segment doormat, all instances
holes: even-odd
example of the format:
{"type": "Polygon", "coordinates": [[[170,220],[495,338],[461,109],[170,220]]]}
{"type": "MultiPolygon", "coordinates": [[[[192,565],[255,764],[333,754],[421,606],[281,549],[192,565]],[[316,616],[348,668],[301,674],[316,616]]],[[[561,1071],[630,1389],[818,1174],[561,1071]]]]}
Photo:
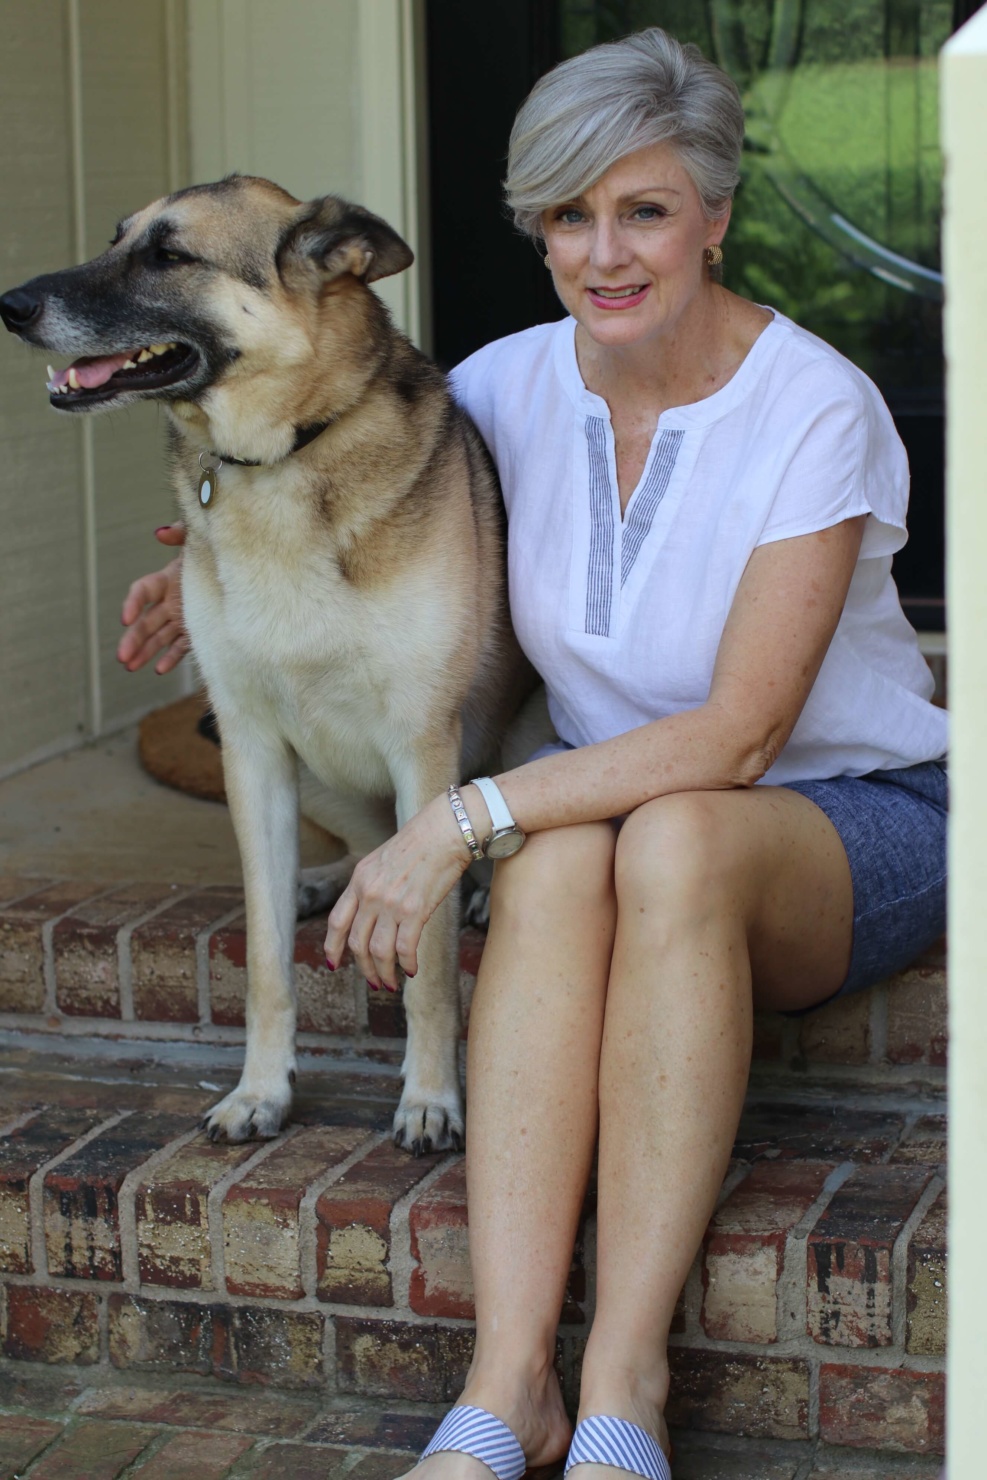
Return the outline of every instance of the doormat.
{"type": "Polygon", "coordinates": [[[160,783],[198,797],[219,802],[226,802],[221,749],[214,739],[207,738],[209,726],[202,723],[209,710],[205,694],[201,692],[172,703],[145,716],[140,722],[138,746],[141,765],[160,783]]]}

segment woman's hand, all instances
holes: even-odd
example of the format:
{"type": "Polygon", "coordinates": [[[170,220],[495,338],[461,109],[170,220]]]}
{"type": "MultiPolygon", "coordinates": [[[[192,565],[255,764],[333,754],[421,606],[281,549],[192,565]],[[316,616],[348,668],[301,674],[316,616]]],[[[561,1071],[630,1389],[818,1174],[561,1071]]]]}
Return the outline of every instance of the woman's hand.
{"type": "Polygon", "coordinates": [[[418,970],[417,952],[422,928],[468,867],[470,858],[445,794],[434,799],[382,846],[359,862],[347,887],[329,915],[325,947],[327,961],[334,967],[341,964],[347,945],[357,965],[371,985],[397,989],[397,964],[412,978],[418,970]]]}
{"type": "MultiPolygon", "coordinates": [[[[180,555],[161,570],[141,577],[131,585],[122,607],[121,620],[127,629],[118,646],[116,658],[132,672],[138,670],[160,653],[154,669],[160,676],[174,669],[189,650],[190,643],[184,628],[181,587],[182,559],[180,555]]],[[[155,536],[165,546],[182,546],[185,541],[185,527],[181,522],[156,529],[155,536]]]]}

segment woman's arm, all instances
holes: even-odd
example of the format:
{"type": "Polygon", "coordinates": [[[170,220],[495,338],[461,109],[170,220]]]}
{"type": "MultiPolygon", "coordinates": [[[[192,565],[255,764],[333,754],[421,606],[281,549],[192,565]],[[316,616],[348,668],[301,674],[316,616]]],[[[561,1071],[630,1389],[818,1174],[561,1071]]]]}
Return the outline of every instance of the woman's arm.
{"type": "MultiPolygon", "coordinates": [[[[527,764],[496,778],[518,824],[526,832],[626,814],[648,800],[674,792],[751,786],[767,772],[792,732],[838,624],[860,548],[866,516],[860,516],[815,533],[767,544],[754,550],[739,584],[719,646],[709,697],[701,706],[651,723],[604,742],[527,764]]],[[[325,952],[337,964],[347,945],[369,980],[395,981],[395,956],[406,973],[414,974],[421,927],[470,861],[445,795],[434,799],[389,842],[362,862],[330,916],[325,952]]],[[[468,786],[461,792],[475,831],[482,837],[489,831],[490,817],[476,787],[468,786]]]]}

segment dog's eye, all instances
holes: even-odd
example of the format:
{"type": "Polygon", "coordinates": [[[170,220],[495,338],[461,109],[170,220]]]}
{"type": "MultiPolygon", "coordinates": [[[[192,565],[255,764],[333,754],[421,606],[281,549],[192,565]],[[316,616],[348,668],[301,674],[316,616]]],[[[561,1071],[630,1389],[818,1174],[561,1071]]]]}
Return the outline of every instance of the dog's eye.
{"type": "Polygon", "coordinates": [[[167,266],[190,263],[196,260],[186,253],[162,246],[154,249],[151,255],[151,262],[157,266],[167,266]]]}

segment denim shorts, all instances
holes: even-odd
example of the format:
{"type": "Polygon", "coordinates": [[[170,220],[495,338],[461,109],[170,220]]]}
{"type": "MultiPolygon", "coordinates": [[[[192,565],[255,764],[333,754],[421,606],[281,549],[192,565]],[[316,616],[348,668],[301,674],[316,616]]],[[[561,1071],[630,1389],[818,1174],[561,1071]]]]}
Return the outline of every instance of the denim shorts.
{"type": "Polygon", "coordinates": [[[946,931],[946,832],[948,801],[948,781],[945,761],[932,761],[901,769],[875,771],[863,776],[791,782],[784,785],[813,801],[827,815],[841,838],[849,861],[854,901],[853,943],[848,975],[836,995],[845,995],[863,989],[906,967],[946,931]]]}
{"type": "MultiPolygon", "coordinates": [[[[946,839],[948,784],[945,759],[899,769],[879,770],[860,777],[842,776],[830,779],[799,781],[782,784],[810,799],[827,815],[840,837],[849,860],[854,902],[853,943],[848,975],[834,997],[859,991],[906,967],[946,931],[946,839]]],[[[574,749],[568,742],[556,741],[540,747],[531,760],[574,749]]]]}

